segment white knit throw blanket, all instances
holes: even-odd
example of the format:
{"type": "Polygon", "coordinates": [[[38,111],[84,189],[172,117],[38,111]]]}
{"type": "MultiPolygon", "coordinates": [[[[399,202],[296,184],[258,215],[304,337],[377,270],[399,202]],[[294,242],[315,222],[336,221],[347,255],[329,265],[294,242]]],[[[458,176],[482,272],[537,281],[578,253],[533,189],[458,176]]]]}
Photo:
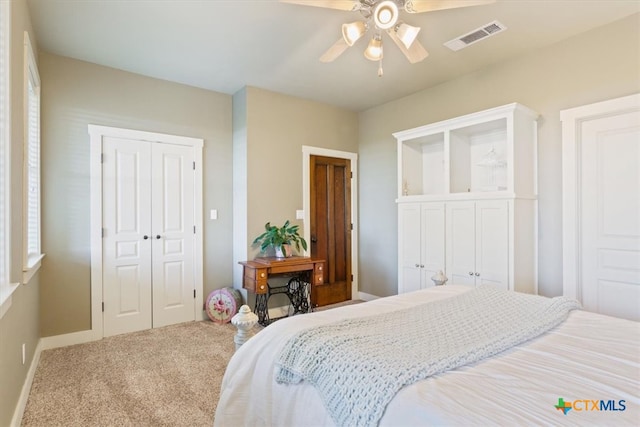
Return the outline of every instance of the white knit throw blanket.
{"type": "Polygon", "coordinates": [[[555,327],[565,320],[570,310],[581,308],[577,301],[564,297],[548,298],[505,291],[486,286],[446,299],[379,315],[341,321],[301,331],[290,339],[278,357],[276,382],[294,384],[304,380],[315,386],[334,422],[339,426],[372,426],[378,424],[389,402],[402,387],[436,374],[484,359],[531,339],[555,327]]]}

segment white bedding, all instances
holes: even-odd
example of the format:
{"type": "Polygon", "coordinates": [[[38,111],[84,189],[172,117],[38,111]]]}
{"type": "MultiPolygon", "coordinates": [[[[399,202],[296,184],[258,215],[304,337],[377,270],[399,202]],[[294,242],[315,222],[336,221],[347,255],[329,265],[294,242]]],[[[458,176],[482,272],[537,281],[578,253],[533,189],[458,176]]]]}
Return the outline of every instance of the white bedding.
{"type": "MultiPolygon", "coordinates": [[[[563,324],[542,336],[483,361],[420,381],[401,390],[389,404],[380,422],[380,426],[478,425],[640,425],[640,323],[574,310],[563,324]],[[560,397],[566,402],[582,400],[614,400],[617,409],[621,409],[620,400],[624,400],[625,411],[606,411],[578,410],[593,407],[592,403],[579,403],[565,415],[554,407],[560,397]]],[[[282,348],[292,334],[318,324],[401,309],[419,303],[445,298],[470,289],[449,285],[359,304],[280,320],[261,331],[247,342],[232,358],[226,372],[214,421],[214,426],[307,426],[334,425],[315,389],[308,384],[286,385],[276,383],[274,362],[282,348]]]]}

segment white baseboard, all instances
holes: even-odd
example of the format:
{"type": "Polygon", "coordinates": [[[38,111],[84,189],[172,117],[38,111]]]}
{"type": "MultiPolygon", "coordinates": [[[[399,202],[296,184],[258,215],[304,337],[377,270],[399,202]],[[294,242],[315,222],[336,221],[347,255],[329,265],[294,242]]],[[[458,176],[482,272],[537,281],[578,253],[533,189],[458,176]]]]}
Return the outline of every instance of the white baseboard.
{"type": "Polygon", "coordinates": [[[26,377],[17,403],[11,423],[11,427],[19,427],[21,424],[31,388],[42,350],[42,339],[40,339],[37,345],[26,377]]]}
{"type": "Polygon", "coordinates": [[[82,331],[59,335],[42,338],[42,350],[46,350],[56,348],[85,343],[102,339],[102,335],[91,330],[82,331]]]}
{"type": "Polygon", "coordinates": [[[359,299],[363,300],[364,301],[369,301],[374,300],[380,298],[380,297],[370,294],[362,292],[358,292],[359,294],[359,299]]]}

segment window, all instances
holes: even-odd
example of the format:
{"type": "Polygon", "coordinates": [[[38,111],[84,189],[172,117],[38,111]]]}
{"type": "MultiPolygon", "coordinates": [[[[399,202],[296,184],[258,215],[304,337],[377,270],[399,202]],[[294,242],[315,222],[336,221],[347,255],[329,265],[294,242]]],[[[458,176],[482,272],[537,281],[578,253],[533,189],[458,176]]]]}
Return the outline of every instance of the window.
{"type": "Polygon", "coordinates": [[[11,305],[11,295],[18,285],[10,285],[10,186],[9,182],[10,176],[10,131],[9,70],[9,48],[10,2],[2,1],[0,5],[0,319],[11,305]]]}
{"type": "Polygon", "coordinates": [[[40,182],[40,80],[34,55],[28,34],[24,32],[25,77],[25,166],[24,227],[24,273],[23,282],[27,283],[40,266],[40,261],[42,257],[40,237],[41,232],[40,217],[40,193],[41,189],[40,182]]]}

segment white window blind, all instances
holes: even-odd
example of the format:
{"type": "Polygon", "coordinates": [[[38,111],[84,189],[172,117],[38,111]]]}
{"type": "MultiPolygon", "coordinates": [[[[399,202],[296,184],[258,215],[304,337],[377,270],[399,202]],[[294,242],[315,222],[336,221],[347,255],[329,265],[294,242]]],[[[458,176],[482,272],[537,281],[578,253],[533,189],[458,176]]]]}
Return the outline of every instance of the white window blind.
{"type": "Polygon", "coordinates": [[[26,206],[26,229],[26,247],[28,258],[31,259],[40,255],[40,142],[40,104],[38,87],[34,87],[33,83],[29,80],[28,85],[28,134],[26,164],[27,185],[26,206]]]}
{"type": "Polygon", "coordinates": [[[25,32],[25,114],[26,118],[25,141],[25,210],[24,231],[25,235],[24,242],[24,269],[27,273],[31,269],[38,267],[41,256],[41,244],[40,240],[41,230],[40,214],[41,186],[40,166],[41,162],[40,135],[40,80],[28,33],[25,32]]]}

